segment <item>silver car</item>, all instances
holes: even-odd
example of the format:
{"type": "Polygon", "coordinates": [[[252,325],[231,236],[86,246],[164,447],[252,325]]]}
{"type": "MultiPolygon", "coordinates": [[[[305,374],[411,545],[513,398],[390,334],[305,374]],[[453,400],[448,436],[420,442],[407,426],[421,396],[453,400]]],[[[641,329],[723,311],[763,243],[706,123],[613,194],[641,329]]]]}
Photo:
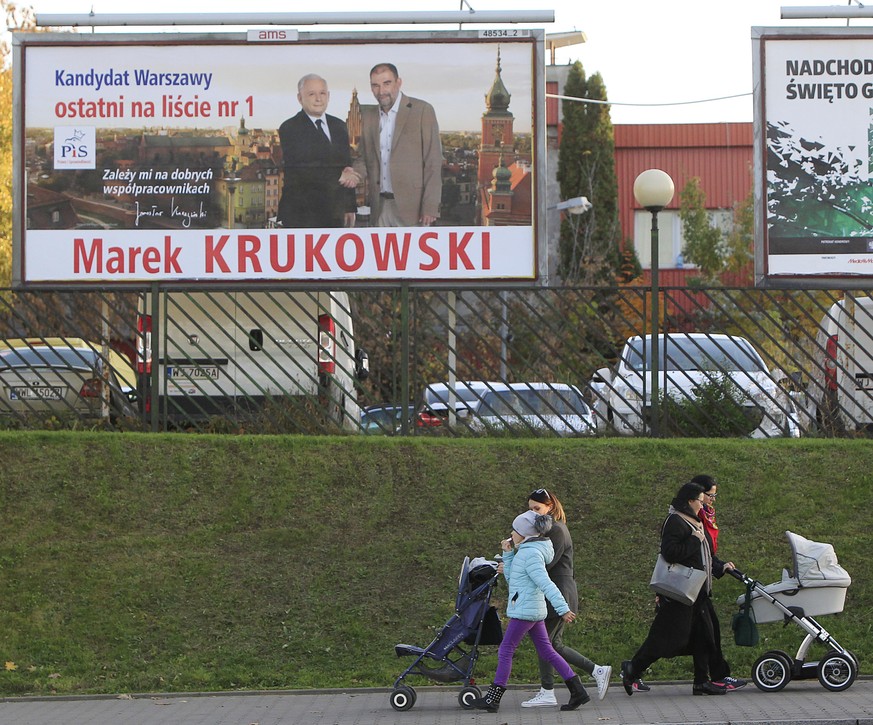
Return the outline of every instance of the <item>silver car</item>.
{"type": "Polygon", "coordinates": [[[28,346],[0,349],[0,414],[26,416],[30,414],[42,417],[48,413],[56,416],[95,419],[103,417],[134,416],[136,411],[132,402],[136,392],[120,382],[115,373],[96,350],[86,347],[58,347],[49,345],[33,344],[28,346]]]}
{"type": "Polygon", "coordinates": [[[584,400],[581,391],[574,386],[567,384],[534,382],[506,384],[494,383],[482,395],[481,401],[473,408],[470,423],[472,429],[482,431],[494,431],[508,429],[520,434],[530,433],[566,436],[581,436],[595,434],[596,428],[593,413],[584,400]]]}
{"type": "MultiPolygon", "coordinates": [[[[734,409],[742,419],[733,434],[747,434],[754,438],[777,437],[799,437],[801,433],[796,407],[786,391],[776,381],[762,358],[749,341],[742,337],[720,334],[686,333],[671,333],[658,336],[658,397],[666,409],[668,403],[687,404],[686,411],[693,411],[707,386],[722,385],[732,397],[734,409]]],[[[612,430],[623,435],[649,434],[651,425],[652,371],[653,350],[651,336],[634,336],[627,340],[614,372],[606,368],[599,370],[589,385],[599,428],[612,430]]]]}

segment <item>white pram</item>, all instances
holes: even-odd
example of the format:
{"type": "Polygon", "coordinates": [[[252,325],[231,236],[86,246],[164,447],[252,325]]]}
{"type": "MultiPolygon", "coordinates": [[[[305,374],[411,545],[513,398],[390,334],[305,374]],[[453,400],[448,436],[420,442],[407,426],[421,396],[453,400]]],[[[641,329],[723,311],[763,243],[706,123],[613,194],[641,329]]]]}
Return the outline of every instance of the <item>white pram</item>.
{"type": "MultiPolygon", "coordinates": [[[[839,564],[832,545],[809,540],[790,531],[785,531],[793,553],[793,572],[783,571],[782,580],[765,586],[735,570],[731,573],[749,587],[751,608],[758,623],[782,621],[796,624],[807,633],[794,658],[780,650],[768,651],[755,662],[752,673],[753,682],[761,691],[774,692],[783,689],[791,679],[819,679],[822,686],[831,691],[843,691],[852,685],[858,673],[858,663],[855,655],[840,645],[813,617],[842,612],[851,577],[839,564]],[[806,662],[809,649],[816,640],[829,648],[824,658],[816,662],[806,662]]],[[[747,600],[745,594],[737,598],[737,604],[744,608],[747,600]]]]}

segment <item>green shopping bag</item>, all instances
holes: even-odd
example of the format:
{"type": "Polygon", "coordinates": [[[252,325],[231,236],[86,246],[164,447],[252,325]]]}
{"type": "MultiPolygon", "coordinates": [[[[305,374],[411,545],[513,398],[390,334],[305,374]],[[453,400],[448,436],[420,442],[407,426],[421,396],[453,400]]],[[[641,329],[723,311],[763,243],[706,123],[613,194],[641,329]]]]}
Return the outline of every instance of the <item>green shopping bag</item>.
{"type": "Polygon", "coordinates": [[[734,638],[736,646],[741,646],[752,647],[757,645],[759,641],[759,634],[753,608],[751,605],[751,597],[752,585],[747,585],[745,599],[738,612],[733,615],[731,626],[734,634],[734,638]]]}

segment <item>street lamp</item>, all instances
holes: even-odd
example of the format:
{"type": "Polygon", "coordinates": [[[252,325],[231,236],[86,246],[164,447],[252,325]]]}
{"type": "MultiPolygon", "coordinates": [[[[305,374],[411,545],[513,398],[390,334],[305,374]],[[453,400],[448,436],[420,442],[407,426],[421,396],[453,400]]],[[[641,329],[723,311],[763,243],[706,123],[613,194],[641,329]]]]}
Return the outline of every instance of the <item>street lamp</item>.
{"type": "Polygon", "coordinates": [[[576,215],[580,215],[592,208],[592,204],[586,197],[582,196],[569,199],[548,207],[549,210],[555,210],[566,211],[571,214],[576,215]]]}
{"type": "Polygon", "coordinates": [[[658,347],[659,325],[658,295],[659,291],[658,268],[658,252],[659,232],[657,216],[670,202],[674,195],[674,184],[669,174],[657,169],[649,169],[638,175],[634,183],[633,190],[636,201],[652,215],[651,238],[651,336],[652,359],[651,366],[651,381],[650,428],[652,437],[659,437],[659,370],[658,347]]]}
{"type": "Polygon", "coordinates": [[[561,219],[561,212],[566,213],[568,222],[573,236],[572,238],[571,259],[568,263],[568,268],[565,272],[565,276],[574,279],[578,279],[577,260],[577,249],[580,220],[581,215],[592,209],[593,205],[587,197],[581,196],[561,201],[555,204],[547,206],[547,211],[557,210],[561,219]]]}
{"type": "Polygon", "coordinates": [[[228,229],[235,229],[234,211],[233,206],[236,187],[241,180],[236,171],[236,163],[234,162],[231,169],[222,180],[225,182],[228,193],[228,204],[227,215],[228,229]]]}

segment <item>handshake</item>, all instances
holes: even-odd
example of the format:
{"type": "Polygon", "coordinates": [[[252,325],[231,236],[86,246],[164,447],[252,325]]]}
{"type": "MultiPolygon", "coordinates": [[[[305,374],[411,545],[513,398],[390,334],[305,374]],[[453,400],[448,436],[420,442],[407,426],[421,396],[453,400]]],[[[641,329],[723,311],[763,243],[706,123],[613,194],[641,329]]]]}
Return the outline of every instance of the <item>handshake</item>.
{"type": "Polygon", "coordinates": [[[340,185],[346,188],[352,189],[358,186],[362,180],[361,176],[351,167],[345,167],[342,172],[338,180],[340,185]]]}

